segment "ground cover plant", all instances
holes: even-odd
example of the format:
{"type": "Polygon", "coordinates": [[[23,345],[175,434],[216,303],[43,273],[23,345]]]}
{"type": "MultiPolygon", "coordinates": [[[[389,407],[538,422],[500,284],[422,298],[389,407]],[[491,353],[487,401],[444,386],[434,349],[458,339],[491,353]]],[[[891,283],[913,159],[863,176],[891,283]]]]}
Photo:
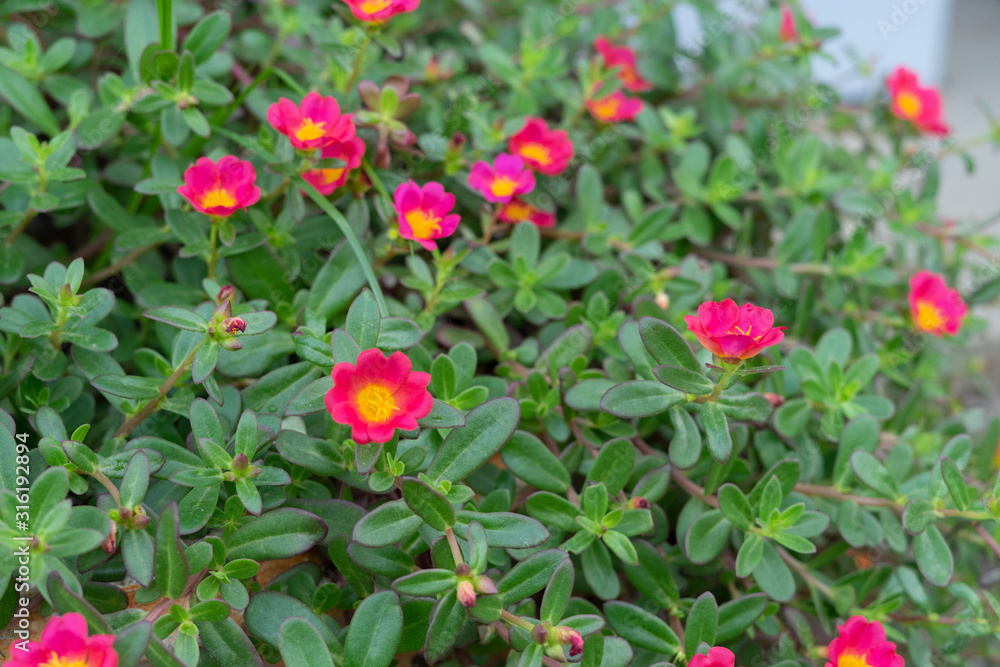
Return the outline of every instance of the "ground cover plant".
{"type": "Polygon", "coordinates": [[[935,208],[939,164],[985,138],[953,137],[937,92],[900,66],[871,103],[849,107],[811,77],[811,64],[834,31],[813,25],[795,4],[646,1],[318,0],[244,2],[8,0],[0,5],[0,284],[0,602],[7,667],[476,665],[940,667],[997,655],[1000,620],[997,448],[1000,423],[975,406],[982,362],[969,349],[985,326],[974,309],[1000,296],[992,248],[976,221],[941,221],[935,208]],[[703,31],[695,42],[679,40],[674,21],[679,10],[696,13],[703,31]]]}

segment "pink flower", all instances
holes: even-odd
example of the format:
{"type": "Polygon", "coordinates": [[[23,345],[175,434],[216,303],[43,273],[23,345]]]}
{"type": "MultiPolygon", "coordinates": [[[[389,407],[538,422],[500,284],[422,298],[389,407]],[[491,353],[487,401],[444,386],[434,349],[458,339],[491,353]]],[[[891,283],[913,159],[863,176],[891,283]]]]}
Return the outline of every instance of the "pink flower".
{"type": "Polygon", "coordinates": [[[343,0],[349,7],[354,17],[361,21],[377,23],[384,23],[396,14],[412,12],[418,8],[421,0],[343,0]]]}
{"type": "Polygon", "coordinates": [[[599,36],[594,43],[595,50],[602,56],[605,67],[612,69],[618,69],[618,77],[626,89],[633,92],[641,92],[651,90],[654,86],[642,78],[637,69],[637,57],[635,52],[627,46],[612,46],[604,36],[599,36]]]}
{"type": "Polygon", "coordinates": [[[386,358],[380,350],[372,348],[359,353],[356,365],[346,362],[337,363],[332,372],[334,386],[325,395],[325,405],[335,423],[352,426],[352,439],[359,444],[390,442],[396,429],[408,431],[418,428],[417,420],[427,416],[433,407],[433,399],[426,388],[431,378],[430,374],[412,371],[411,359],[399,351],[386,358]]]}
{"type": "Polygon", "coordinates": [[[926,133],[941,136],[949,134],[949,128],[943,121],[940,93],[936,88],[920,86],[917,74],[904,67],[898,67],[887,79],[886,83],[890,98],[890,110],[896,117],[909,121],[920,130],[926,133]]]}
{"type": "Polygon", "coordinates": [[[301,106],[296,106],[290,99],[282,98],[268,109],[267,116],[269,122],[279,132],[287,136],[295,149],[310,149],[321,148],[334,143],[349,141],[355,137],[356,129],[351,115],[341,115],[339,105],[333,97],[322,97],[316,92],[309,92],[302,101],[301,106]]]}
{"type": "Polygon", "coordinates": [[[480,191],[487,201],[506,203],[511,201],[515,196],[529,193],[534,189],[536,184],[533,172],[527,169],[521,157],[503,153],[497,156],[492,166],[484,161],[477,162],[473,165],[468,181],[470,186],[480,191]]]}
{"type": "Polygon", "coordinates": [[[707,655],[701,654],[697,654],[691,658],[687,667],[734,667],[735,663],[735,656],[729,649],[722,647],[714,647],[709,649],[707,655]]]}
{"type": "Polygon", "coordinates": [[[223,321],[223,329],[230,334],[242,333],[246,331],[247,323],[242,318],[236,317],[229,317],[223,321]]]}
{"type": "Polygon", "coordinates": [[[466,579],[464,579],[457,584],[457,598],[462,605],[467,608],[472,607],[476,605],[476,592],[472,582],[466,579]]]}
{"type": "Polygon", "coordinates": [[[603,98],[586,100],[586,105],[595,119],[603,123],[608,124],[633,120],[642,110],[644,106],[643,101],[637,98],[629,98],[618,90],[603,98]]]}
{"type": "Polygon", "coordinates": [[[98,635],[88,636],[87,622],[80,613],[68,613],[61,616],[55,615],[50,618],[38,642],[31,641],[27,643],[28,652],[22,652],[12,646],[10,650],[11,657],[5,662],[3,667],[118,667],[118,656],[113,647],[114,635],[98,635]]]}
{"type": "Polygon", "coordinates": [[[454,233],[460,221],[460,215],[450,213],[455,205],[455,196],[446,192],[439,182],[430,182],[421,187],[411,180],[400,184],[394,194],[395,209],[398,216],[400,237],[418,242],[427,250],[435,250],[437,246],[435,239],[445,238],[454,233]]]}
{"type": "Polygon", "coordinates": [[[795,16],[791,7],[786,3],[782,3],[781,8],[781,20],[779,30],[779,36],[782,42],[793,43],[800,41],[800,36],[796,24],[795,16]]]}
{"type": "Polygon", "coordinates": [[[940,338],[944,334],[955,335],[960,330],[962,319],[967,315],[968,309],[960,294],[955,290],[948,288],[942,276],[923,270],[911,277],[909,300],[911,315],[916,326],[920,330],[934,335],[940,338]]]}
{"type": "Polygon", "coordinates": [[[827,667],[904,667],[904,659],[896,654],[895,644],[887,641],[884,627],[877,621],[868,622],[863,616],[853,616],[843,625],[838,627],[839,634],[829,645],[827,667]]]}
{"type": "Polygon", "coordinates": [[[520,156],[529,167],[547,175],[556,175],[564,170],[574,155],[574,147],[565,130],[551,130],[543,119],[529,117],[523,128],[513,135],[509,141],[508,149],[511,154],[520,156]]]}
{"type": "Polygon", "coordinates": [[[344,162],[345,166],[310,170],[303,174],[303,178],[311,184],[323,195],[328,195],[344,185],[350,172],[360,166],[365,152],[365,144],[362,139],[355,137],[345,142],[334,143],[324,147],[321,152],[321,158],[335,158],[344,162]]]}
{"type": "Polygon", "coordinates": [[[569,646],[569,656],[572,658],[578,656],[583,653],[584,642],[583,638],[579,631],[566,626],[557,626],[552,628],[551,635],[552,640],[561,645],[569,646]]]}
{"type": "Polygon", "coordinates": [[[531,204],[519,198],[513,198],[511,201],[503,205],[499,214],[499,220],[510,223],[530,222],[538,227],[553,227],[556,223],[556,219],[553,213],[539,209],[531,204]]]}
{"type": "Polygon", "coordinates": [[[776,344],[782,340],[785,327],[773,327],[773,313],[769,310],[748,303],[741,308],[731,298],[720,302],[705,302],[699,306],[697,316],[684,316],[688,329],[694,333],[704,347],[721,359],[731,362],[752,358],[765,348],[776,344]]]}
{"type": "Polygon", "coordinates": [[[217,163],[206,157],[199,158],[184,174],[185,185],[178,187],[177,192],[188,200],[194,208],[203,214],[218,218],[226,218],[239,209],[244,209],[256,203],[260,198],[260,188],[254,185],[256,174],[254,167],[250,162],[241,160],[231,155],[223,156],[217,163]]]}

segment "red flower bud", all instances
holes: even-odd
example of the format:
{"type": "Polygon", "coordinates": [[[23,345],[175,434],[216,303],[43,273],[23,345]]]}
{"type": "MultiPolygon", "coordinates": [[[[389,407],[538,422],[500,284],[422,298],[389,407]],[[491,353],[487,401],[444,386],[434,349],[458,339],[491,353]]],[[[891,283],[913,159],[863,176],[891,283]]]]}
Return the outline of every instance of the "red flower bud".
{"type": "Polygon", "coordinates": [[[242,333],[245,332],[247,324],[242,318],[236,317],[228,317],[223,323],[223,327],[226,332],[230,334],[235,334],[238,332],[242,333]]]}
{"type": "Polygon", "coordinates": [[[777,408],[784,404],[785,400],[784,397],[774,393],[766,392],[762,394],[771,404],[775,408],[777,408]]]}
{"type": "Polygon", "coordinates": [[[216,297],[217,304],[221,304],[226,301],[231,301],[235,293],[235,288],[231,285],[224,285],[219,291],[216,297]]]}
{"type": "Polygon", "coordinates": [[[581,635],[577,630],[564,626],[558,626],[552,629],[552,638],[557,644],[569,646],[570,648],[569,653],[570,657],[575,657],[582,654],[584,641],[581,635]]]}
{"type": "Polygon", "coordinates": [[[249,466],[249,461],[248,457],[244,454],[240,452],[233,460],[231,468],[234,471],[245,471],[249,466]]]}
{"type": "Polygon", "coordinates": [[[649,509],[650,505],[649,501],[643,497],[636,496],[629,500],[629,509],[649,509]]]}
{"type": "Polygon", "coordinates": [[[459,582],[457,589],[457,596],[460,603],[467,608],[475,606],[476,602],[476,593],[474,588],[472,582],[466,579],[459,582]]]}
{"type": "Polygon", "coordinates": [[[477,592],[486,595],[493,595],[499,593],[493,581],[489,577],[483,576],[479,576],[474,579],[474,585],[477,592]]]}

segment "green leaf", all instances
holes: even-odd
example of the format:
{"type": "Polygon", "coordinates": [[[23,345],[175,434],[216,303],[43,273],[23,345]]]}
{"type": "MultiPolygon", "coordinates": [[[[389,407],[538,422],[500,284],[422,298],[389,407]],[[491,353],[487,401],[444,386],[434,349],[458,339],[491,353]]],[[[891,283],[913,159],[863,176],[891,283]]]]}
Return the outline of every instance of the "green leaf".
{"type": "Polygon", "coordinates": [[[158,321],[183,330],[195,332],[203,332],[207,330],[208,322],[199,315],[186,309],[164,306],[165,307],[150,308],[143,312],[143,316],[154,321],[158,321]]]}
{"type": "MultiPolygon", "coordinates": [[[[229,617],[224,620],[212,622],[197,622],[198,638],[202,643],[207,651],[218,664],[228,667],[260,667],[261,663],[259,656],[252,643],[238,623],[229,617]]],[[[327,667],[320,662],[319,667],[327,667]]],[[[325,646],[322,652],[327,653],[325,646]]]]}
{"type": "Polygon", "coordinates": [[[108,373],[93,377],[90,382],[93,387],[102,392],[110,395],[133,400],[145,400],[159,398],[161,381],[153,378],[108,373]]]}
{"type": "Polygon", "coordinates": [[[434,662],[446,655],[453,645],[467,617],[464,607],[458,602],[456,590],[453,588],[442,598],[435,605],[431,613],[429,626],[424,650],[425,656],[429,662],[434,662]]]}
{"type": "Polygon", "coordinates": [[[132,508],[142,502],[148,488],[150,471],[149,460],[146,454],[141,451],[137,451],[132,456],[122,480],[119,493],[122,505],[128,508],[132,508]]]}
{"type": "Polygon", "coordinates": [[[564,493],[570,485],[570,475],[560,459],[534,435],[518,429],[501,451],[501,458],[510,472],[528,484],[538,489],[559,493],[564,493]]]}
{"type": "Polygon", "coordinates": [[[549,533],[539,522],[529,517],[509,512],[496,512],[484,513],[469,511],[459,511],[454,529],[456,535],[466,539],[468,526],[474,522],[478,522],[486,532],[488,542],[491,547],[519,549],[535,547],[549,539],[549,533]]]}
{"type": "Polygon", "coordinates": [[[685,551],[688,557],[693,563],[702,564],[707,563],[715,559],[726,545],[732,527],[730,523],[719,510],[709,510],[697,518],[691,525],[686,535],[685,542],[685,551]]]}
{"type": "Polygon", "coordinates": [[[294,464],[301,466],[318,475],[330,476],[342,473],[345,468],[345,461],[337,444],[323,438],[314,438],[300,432],[291,430],[281,430],[275,442],[276,448],[285,459],[294,464]]]}
{"type": "Polygon", "coordinates": [[[433,407],[430,413],[426,416],[418,421],[418,425],[423,428],[440,429],[447,429],[466,426],[466,422],[465,418],[461,412],[442,400],[434,399],[433,407]]]}
{"type": "Polygon", "coordinates": [[[679,602],[679,594],[672,575],[665,559],[654,547],[647,542],[637,540],[634,544],[637,556],[637,563],[633,566],[626,565],[624,571],[629,580],[637,590],[664,609],[671,608],[679,602]]]}
{"type": "Polygon", "coordinates": [[[677,330],[663,321],[650,317],[642,317],[639,322],[639,334],[646,349],[658,365],[665,365],[678,366],[704,376],[704,370],[688,344],[677,330]]]}
{"type": "Polygon", "coordinates": [[[445,569],[424,569],[397,579],[393,583],[393,589],[400,594],[417,597],[435,596],[455,587],[457,579],[453,571],[445,569]]]}
{"type": "Polygon", "coordinates": [[[753,578],[765,593],[778,602],[786,602],[794,596],[796,589],[795,581],[788,567],[782,560],[775,548],[771,543],[764,540],[761,561],[753,571],[753,578]]]}
{"type": "Polygon", "coordinates": [[[605,443],[601,449],[587,477],[587,482],[595,484],[604,483],[608,494],[616,495],[623,490],[631,476],[635,461],[635,449],[630,440],[626,438],[619,438],[605,443]]]}
{"type": "MultiPolygon", "coordinates": [[[[913,499],[905,506],[902,517],[902,524],[905,531],[911,534],[917,534],[922,532],[936,521],[936,515],[933,503],[925,499],[913,499]]],[[[857,532],[862,544],[864,544],[863,530],[857,532]]],[[[854,541],[848,539],[848,542],[855,546],[854,541]]],[[[842,525],[838,514],[838,526],[842,525]]],[[[858,507],[858,515],[860,518],[860,507],[858,507]]],[[[844,533],[843,526],[840,532],[844,533]]]]}
{"type": "Polygon", "coordinates": [[[308,621],[319,634],[326,646],[337,655],[342,655],[343,651],[337,639],[326,625],[308,605],[289,595],[271,590],[265,590],[252,595],[244,614],[244,618],[247,629],[253,636],[274,647],[278,647],[280,642],[279,635],[281,625],[284,620],[291,617],[300,617],[308,621]]]}
{"type": "Polygon", "coordinates": [[[610,626],[618,635],[634,646],[657,653],[672,656],[682,648],[677,636],[664,621],[639,607],[625,602],[611,601],[604,604],[605,616],[610,626]]]}
{"type": "Polygon", "coordinates": [[[565,613],[567,605],[572,594],[575,578],[574,568],[571,560],[565,559],[556,569],[543,595],[539,617],[541,621],[555,625],[560,621],[565,613]]]}
{"type": "Polygon", "coordinates": [[[83,471],[87,473],[93,473],[100,467],[100,460],[96,454],[85,444],[67,439],[63,444],[63,449],[70,462],[71,462],[83,471]]]}
{"type": "Polygon", "coordinates": [[[390,591],[384,591],[365,598],[357,608],[351,620],[344,647],[344,667],[387,667],[392,662],[401,637],[403,626],[403,615],[397,595],[390,591]]]}
{"type": "Polygon", "coordinates": [[[970,503],[969,492],[965,480],[957,465],[951,459],[946,457],[941,457],[941,472],[950,495],[957,508],[962,511],[966,510],[970,503]]]}
{"type": "Polygon", "coordinates": [[[601,536],[603,540],[608,547],[621,561],[627,565],[635,565],[638,563],[636,550],[629,539],[620,532],[613,530],[609,530],[601,536]]]}
{"type": "Polygon", "coordinates": [[[685,394],[655,381],[635,380],[616,385],[607,391],[601,399],[600,406],[602,410],[618,417],[626,419],[651,416],[661,414],[673,406],[685,401],[685,394]]]}
{"type": "Polygon", "coordinates": [[[685,654],[689,656],[695,655],[699,644],[703,642],[714,647],[718,625],[719,613],[717,602],[711,592],[706,592],[699,596],[689,610],[684,631],[684,644],[685,654]]]}
{"type": "Polygon", "coordinates": [[[702,440],[701,433],[690,414],[681,406],[673,406],[669,411],[671,423],[674,429],[674,436],[671,440],[668,452],[671,462],[680,469],[686,469],[695,465],[699,460],[702,449],[702,440]]]}
{"type": "Polygon", "coordinates": [[[229,559],[246,558],[259,561],[289,558],[304,552],[323,540],[327,533],[327,527],[318,517],[305,511],[289,508],[281,508],[267,512],[256,518],[251,519],[226,539],[229,559]]]}
{"type": "Polygon", "coordinates": [[[743,635],[748,627],[761,617],[769,603],[766,595],[762,593],[752,593],[741,596],[723,604],[719,607],[718,624],[715,641],[721,645],[743,635]]]}
{"type": "Polygon", "coordinates": [[[657,380],[664,384],[687,394],[702,395],[710,394],[714,388],[712,381],[702,373],[671,365],[660,365],[653,368],[653,373],[657,380]]]}
{"type": "MultiPolygon", "coordinates": [[[[298,665],[305,667],[333,667],[334,663],[329,651],[318,631],[309,620],[298,617],[290,617],[281,622],[278,635],[278,642],[280,653],[285,664],[298,665]]],[[[344,657],[350,656],[348,651],[344,657]]]]}
{"type": "Polygon", "coordinates": [[[883,464],[870,453],[864,450],[857,450],[850,455],[850,465],[859,480],[882,496],[892,499],[898,498],[899,494],[895,481],[883,464]]]}
{"type": "Polygon", "coordinates": [[[926,529],[914,537],[913,542],[914,553],[918,567],[922,575],[935,586],[944,587],[950,582],[954,569],[954,559],[950,548],[947,542],[935,525],[928,525],[926,529]]]}
{"type": "Polygon", "coordinates": [[[443,532],[455,524],[456,516],[453,506],[444,496],[420,480],[410,477],[403,477],[402,482],[402,489],[404,500],[413,513],[423,519],[431,528],[443,532]]]}
{"type": "Polygon", "coordinates": [[[505,604],[512,604],[533,595],[544,588],[551,579],[555,571],[569,556],[565,552],[553,549],[548,549],[533,553],[516,564],[496,583],[497,589],[505,604]]]}
{"type": "Polygon", "coordinates": [[[373,547],[387,546],[404,540],[416,532],[423,521],[421,517],[414,514],[404,500],[395,500],[379,506],[367,514],[355,525],[352,539],[361,544],[373,547]]]}
{"type": "Polygon", "coordinates": [[[185,39],[182,45],[181,52],[190,51],[193,55],[196,62],[200,64],[209,59],[228,38],[231,28],[231,18],[229,13],[224,11],[218,11],[207,15],[198,22],[185,39]]]}
{"type": "Polygon", "coordinates": [[[465,309],[478,328],[496,349],[498,354],[506,352],[509,348],[510,342],[508,333],[503,322],[492,303],[484,297],[475,297],[464,302],[465,309]]]}
{"type": "Polygon", "coordinates": [[[736,564],[736,575],[742,578],[750,576],[759,563],[763,554],[764,540],[759,534],[749,534],[741,546],[737,555],[736,564]]]}
{"type": "Polygon", "coordinates": [[[156,537],[154,569],[157,587],[162,594],[172,599],[179,599],[183,594],[186,587],[189,574],[188,562],[184,552],[184,546],[179,537],[179,515],[176,503],[170,503],[160,514],[156,529],[156,537]]]}
{"type": "Polygon", "coordinates": [[[118,632],[114,640],[113,647],[118,659],[118,667],[137,667],[144,655],[150,642],[152,624],[139,622],[133,624],[118,632]]]}
{"type": "Polygon", "coordinates": [[[466,415],[466,427],[450,431],[431,462],[426,475],[436,482],[444,481],[459,482],[478,469],[503,447],[513,434],[520,420],[520,404],[512,398],[503,397],[488,401],[466,415]]]}
{"type": "Polygon", "coordinates": [[[59,125],[54,115],[36,86],[14,71],[0,65],[0,96],[23,117],[36,125],[51,138],[59,134],[59,125]]]}
{"type": "Polygon", "coordinates": [[[702,404],[701,415],[702,424],[706,432],[708,448],[713,459],[720,464],[725,464],[732,453],[733,443],[726,416],[721,407],[715,402],[702,404]]]}
{"type": "Polygon", "coordinates": [[[736,528],[746,532],[754,525],[754,515],[748,499],[736,485],[728,483],[720,487],[718,492],[719,508],[728,521],[736,528]]]}

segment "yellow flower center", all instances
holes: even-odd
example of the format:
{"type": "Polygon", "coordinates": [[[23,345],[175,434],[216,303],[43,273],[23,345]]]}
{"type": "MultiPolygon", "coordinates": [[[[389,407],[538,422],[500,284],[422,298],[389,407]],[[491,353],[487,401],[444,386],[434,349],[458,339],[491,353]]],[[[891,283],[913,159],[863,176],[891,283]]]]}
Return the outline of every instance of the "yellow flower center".
{"type": "Polygon", "coordinates": [[[383,10],[391,4],[391,0],[365,0],[360,7],[362,11],[368,14],[373,14],[383,10]]]}
{"type": "Polygon", "coordinates": [[[327,169],[321,169],[320,174],[322,182],[326,185],[336,182],[343,174],[345,170],[344,168],[329,168],[327,169]]]}
{"type": "Polygon", "coordinates": [[[236,205],[236,201],[232,194],[226,190],[221,188],[216,188],[205,193],[202,199],[201,206],[206,209],[217,207],[232,207],[236,205]]]}
{"type": "Polygon", "coordinates": [[[74,658],[70,659],[70,658],[61,657],[54,652],[53,652],[48,661],[38,666],[41,667],[88,667],[86,659],[81,657],[74,658]]]}
{"type": "Polygon", "coordinates": [[[507,206],[506,212],[509,217],[516,220],[529,220],[534,210],[528,205],[519,202],[517,203],[513,203],[507,206]]]}
{"type": "Polygon", "coordinates": [[[324,136],[325,132],[324,126],[325,122],[314,123],[311,118],[305,118],[300,126],[294,133],[296,138],[302,141],[310,141],[324,136]]]}
{"type": "MultiPolygon", "coordinates": [[[[736,332],[740,335],[751,336],[752,326],[751,324],[745,332],[739,327],[734,327],[735,332],[736,332]]],[[[732,332],[729,333],[732,334],[732,332]]]]}
{"type": "Polygon", "coordinates": [[[362,418],[369,423],[379,423],[387,421],[397,407],[392,393],[384,386],[372,383],[368,385],[357,394],[357,409],[362,418]]]}
{"type": "Polygon", "coordinates": [[[501,197],[507,197],[512,196],[517,186],[517,183],[511,179],[505,176],[495,178],[491,186],[491,191],[494,196],[501,197]]]}
{"type": "Polygon", "coordinates": [[[595,102],[595,103],[593,108],[598,117],[603,120],[613,119],[618,113],[620,106],[619,100],[615,97],[609,97],[595,102]]]}
{"type": "Polygon", "coordinates": [[[845,654],[840,656],[837,663],[837,667],[871,667],[869,665],[863,656],[855,654],[845,654]]]}
{"type": "Polygon", "coordinates": [[[421,208],[407,213],[405,217],[408,224],[414,237],[420,239],[431,239],[435,233],[439,233],[441,229],[440,225],[441,219],[434,216],[421,208]]]}
{"type": "Polygon", "coordinates": [[[538,143],[529,143],[524,145],[520,149],[520,154],[525,158],[539,163],[543,165],[548,165],[551,161],[551,155],[548,148],[538,143]]]}
{"type": "Polygon", "coordinates": [[[903,114],[908,118],[914,118],[918,116],[922,109],[922,105],[920,99],[915,93],[908,91],[902,91],[897,94],[896,101],[898,107],[903,114]]]}
{"type": "Polygon", "coordinates": [[[925,331],[936,331],[943,327],[945,323],[945,318],[940,308],[930,301],[922,300],[917,301],[917,309],[916,322],[918,327],[925,331]]]}

